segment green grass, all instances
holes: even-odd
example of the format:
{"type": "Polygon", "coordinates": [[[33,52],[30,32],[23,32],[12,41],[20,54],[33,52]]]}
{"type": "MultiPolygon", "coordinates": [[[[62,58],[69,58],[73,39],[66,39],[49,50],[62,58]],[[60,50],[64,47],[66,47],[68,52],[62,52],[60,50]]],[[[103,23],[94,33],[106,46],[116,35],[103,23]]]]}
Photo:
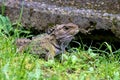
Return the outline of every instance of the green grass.
{"type": "Polygon", "coordinates": [[[119,61],[120,51],[118,50],[114,52],[112,51],[112,47],[106,42],[105,42],[97,49],[98,48],[89,47],[89,49],[85,51],[83,47],[73,48],[69,49],[69,54],[67,51],[66,54],[62,54],[62,58],[61,62],[58,58],[55,58],[55,60],[52,60],[46,61],[42,59],[40,59],[36,56],[33,56],[33,55],[26,52],[27,53],[21,54],[16,52],[16,47],[14,43],[15,40],[18,36],[19,38],[20,33],[24,33],[26,31],[21,31],[17,29],[13,29],[11,23],[8,24],[10,25],[7,25],[11,28],[6,30],[6,27],[6,23],[10,22],[8,19],[4,17],[6,19],[7,19],[4,23],[5,24],[0,25],[1,29],[0,30],[0,46],[0,80],[119,80],[120,78],[120,63],[119,61]],[[101,48],[104,44],[106,47],[106,49],[105,50],[101,50],[101,48]],[[14,34],[12,36],[10,35],[9,34],[11,30],[12,30],[14,34]],[[104,54],[100,56],[97,54],[104,54]],[[107,54],[107,56],[104,55],[105,54],[107,54]],[[5,27],[2,26],[4,25],[5,27]]]}

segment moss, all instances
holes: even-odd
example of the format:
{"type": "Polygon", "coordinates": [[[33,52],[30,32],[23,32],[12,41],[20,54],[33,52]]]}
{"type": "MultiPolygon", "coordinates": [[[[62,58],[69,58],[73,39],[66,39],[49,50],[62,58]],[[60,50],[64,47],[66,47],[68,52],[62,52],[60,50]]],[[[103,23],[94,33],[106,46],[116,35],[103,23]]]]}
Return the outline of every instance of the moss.
{"type": "Polygon", "coordinates": [[[54,26],[56,24],[52,23],[48,23],[47,26],[48,24],[48,28],[50,28],[54,26]]]}

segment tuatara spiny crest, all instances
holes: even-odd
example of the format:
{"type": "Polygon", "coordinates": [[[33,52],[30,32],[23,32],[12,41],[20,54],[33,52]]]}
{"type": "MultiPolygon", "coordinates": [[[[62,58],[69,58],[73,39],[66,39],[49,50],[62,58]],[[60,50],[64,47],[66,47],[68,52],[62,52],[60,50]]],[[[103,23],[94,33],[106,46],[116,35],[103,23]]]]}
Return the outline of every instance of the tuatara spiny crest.
{"type": "Polygon", "coordinates": [[[30,53],[39,55],[40,57],[44,57],[46,60],[51,59],[53,59],[56,55],[61,53],[65,51],[65,49],[68,45],[70,42],[79,31],[79,29],[77,25],[72,23],[67,23],[69,24],[63,24],[54,26],[49,32],[50,33],[48,33],[34,37],[33,36],[32,40],[28,39],[18,39],[16,40],[16,44],[18,48],[18,51],[21,52],[26,51],[24,50],[29,50],[30,52],[30,53]]]}

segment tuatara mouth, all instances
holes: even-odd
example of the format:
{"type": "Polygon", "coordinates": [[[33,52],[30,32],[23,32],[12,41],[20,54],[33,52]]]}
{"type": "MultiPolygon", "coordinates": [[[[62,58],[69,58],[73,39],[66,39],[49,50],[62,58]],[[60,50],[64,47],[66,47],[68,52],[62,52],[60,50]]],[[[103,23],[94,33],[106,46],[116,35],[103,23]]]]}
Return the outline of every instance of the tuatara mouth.
{"type": "Polygon", "coordinates": [[[72,39],[75,38],[71,35],[64,38],[70,39],[72,39]]]}
{"type": "Polygon", "coordinates": [[[66,41],[70,42],[74,37],[71,35],[67,36],[66,36],[61,39],[61,41],[65,42],[63,41],[67,42],[66,41]]]}

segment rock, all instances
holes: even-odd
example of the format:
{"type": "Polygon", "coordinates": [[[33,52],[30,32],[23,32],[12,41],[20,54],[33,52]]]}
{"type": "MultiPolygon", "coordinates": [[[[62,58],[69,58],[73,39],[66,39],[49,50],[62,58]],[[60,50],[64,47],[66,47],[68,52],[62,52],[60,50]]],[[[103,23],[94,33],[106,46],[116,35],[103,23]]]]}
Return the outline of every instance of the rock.
{"type": "MultiPolygon", "coordinates": [[[[24,27],[28,28],[32,28],[39,31],[44,31],[48,28],[56,24],[68,23],[71,22],[76,24],[79,25],[80,33],[80,34],[84,35],[83,38],[88,38],[96,40],[102,40],[115,41],[120,42],[120,2],[119,0],[111,0],[107,1],[101,0],[86,0],[88,1],[80,0],[69,0],[71,1],[63,0],[37,0],[31,1],[25,0],[27,1],[7,0],[9,1],[4,2],[5,7],[6,5],[5,15],[9,16],[12,22],[16,22],[17,21],[22,23],[24,27]],[[22,17],[20,19],[20,13],[22,13],[22,17]]],[[[0,6],[2,6],[2,2],[0,0],[0,6]]]]}

